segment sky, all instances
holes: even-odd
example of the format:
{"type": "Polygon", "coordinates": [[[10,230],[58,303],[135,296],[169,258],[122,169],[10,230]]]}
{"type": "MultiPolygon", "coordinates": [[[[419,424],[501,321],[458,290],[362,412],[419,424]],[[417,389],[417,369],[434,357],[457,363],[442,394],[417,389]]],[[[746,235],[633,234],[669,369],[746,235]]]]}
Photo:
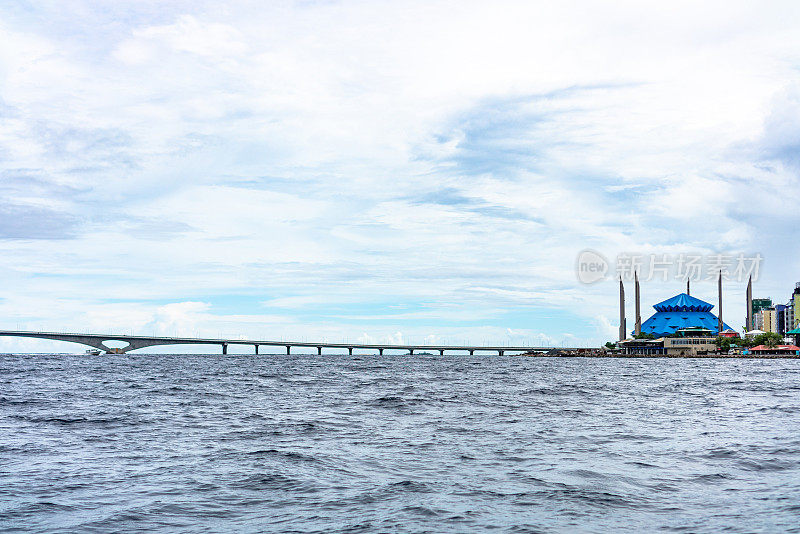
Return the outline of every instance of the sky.
{"type": "MultiPolygon", "coordinates": [[[[577,254],[589,248],[610,260],[626,254],[762,255],[754,294],[785,302],[800,279],[798,177],[800,170],[800,5],[796,2],[597,2],[343,1],[249,2],[199,1],[31,2],[10,0],[0,7],[0,329],[366,342],[596,346],[618,336],[617,285],[612,278],[586,285],[576,278],[577,254]]],[[[685,289],[685,283],[674,277],[643,282],[643,310],[685,289]]],[[[744,283],[733,279],[725,285],[725,322],[739,328],[745,314],[744,283]]],[[[74,344],[0,337],[0,352],[76,351],[74,344]]],[[[716,282],[707,279],[694,284],[692,294],[716,304],[716,282]]]]}

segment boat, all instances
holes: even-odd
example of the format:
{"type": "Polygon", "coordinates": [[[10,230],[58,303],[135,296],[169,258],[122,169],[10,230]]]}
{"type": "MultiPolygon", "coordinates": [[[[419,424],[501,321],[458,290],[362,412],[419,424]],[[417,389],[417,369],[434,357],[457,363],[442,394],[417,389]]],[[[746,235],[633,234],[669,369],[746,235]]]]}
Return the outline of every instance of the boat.
{"type": "Polygon", "coordinates": [[[90,355],[97,356],[101,354],[102,352],[101,350],[97,349],[87,349],[85,352],[85,354],[90,355]]]}

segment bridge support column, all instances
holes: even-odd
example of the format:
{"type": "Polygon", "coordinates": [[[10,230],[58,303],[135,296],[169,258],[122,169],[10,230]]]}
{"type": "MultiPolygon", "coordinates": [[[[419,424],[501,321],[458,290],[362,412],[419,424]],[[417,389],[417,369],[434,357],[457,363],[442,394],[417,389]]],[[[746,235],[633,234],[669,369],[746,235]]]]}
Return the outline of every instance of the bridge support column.
{"type": "Polygon", "coordinates": [[[288,345],[286,347],[286,354],[289,355],[291,354],[290,349],[291,351],[291,347],[292,346],[288,345]]]}
{"type": "Polygon", "coordinates": [[[223,355],[227,355],[228,353],[228,345],[227,343],[223,343],[222,346],[222,353],[223,355]]]}
{"type": "Polygon", "coordinates": [[[353,354],[353,349],[352,347],[348,347],[348,352],[351,357],[353,354]]]}
{"type": "Polygon", "coordinates": [[[444,354],[444,350],[442,349],[439,350],[440,356],[443,356],[444,354]]]}
{"type": "Polygon", "coordinates": [[[414,355],[414,349],[409,349],[409,355],[414,355]]]}
{"type": "Polygon", "coordinates": [[[384,349],[383,348],[379,348],[378,351],[379,351],[379,355],[382,356],[383,356],[384,349]]]}
{"type": "Polygon", "coordinates": [[[468,351],[470,356],[473,356],[474,354],[474,350],[470,350],[468,351]]]}
{"type": "Polygon", "coordinates": [[[255,349],[255,354],[258,355],[259,355],[259,345],[255,344],[257,345],[254,345],[255,349]]]}
{"type": "Polygon", "coordinates": [[[502,350],[498,350],[498,354],[499,356],[503,356],[504,355],[504,351],[502,350]]]}
{"type": "Polygon", "coordinates": [[[322,348],[320,345],[318,348],[317,346],[318,355],[322,355],[322,348]]]}

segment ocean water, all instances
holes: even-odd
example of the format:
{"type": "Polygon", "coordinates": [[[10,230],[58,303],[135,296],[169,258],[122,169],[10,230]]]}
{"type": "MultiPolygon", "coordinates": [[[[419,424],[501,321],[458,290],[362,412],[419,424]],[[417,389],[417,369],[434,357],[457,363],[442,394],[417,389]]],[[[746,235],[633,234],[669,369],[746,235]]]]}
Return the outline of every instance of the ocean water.
{"type": "Polygon", "coordinates": [[[0,532],[800,532],[800,360],[534,358],[509,356],[224,356],[214,355],[0,356],[0,532]]]}

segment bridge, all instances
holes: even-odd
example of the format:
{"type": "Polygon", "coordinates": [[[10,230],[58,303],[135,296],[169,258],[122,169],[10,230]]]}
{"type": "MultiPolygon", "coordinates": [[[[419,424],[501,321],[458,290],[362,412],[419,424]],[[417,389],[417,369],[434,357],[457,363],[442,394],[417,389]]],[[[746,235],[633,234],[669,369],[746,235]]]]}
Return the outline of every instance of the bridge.
{"type": "MultiPolygon", "coordinates": [[[[320,356],[324,349],[346,349],[351,356],[356,349],[374,351],[381,355],[387,350],[406,352],[411,355],[418,353],[437,353],[444,355],[445,351],[473,354],[479,351],[496,353],[501,356],[508,353],[548,352],[556,347],[511,346],[462,346],[440,345],[338,343],[229,339],[119,335],[21,331],[0,331],[0,336],[31,338],[78,343],[109,353],[123,353],[148,347],[171,345],[213,345],[221,347],[222,354],[227,354],[229,345],[245,345],[254,347],[254,353],[258,355],[261,347],[278,347],[285,350],[288,355],[293,347],[315,348],[320,356]],[[123,342],[128,344],[121,348],[112,348],[107,342],[123,342]]],[[[560,348],[556,350],[577,351],[577,348],[560,348]]]]}

